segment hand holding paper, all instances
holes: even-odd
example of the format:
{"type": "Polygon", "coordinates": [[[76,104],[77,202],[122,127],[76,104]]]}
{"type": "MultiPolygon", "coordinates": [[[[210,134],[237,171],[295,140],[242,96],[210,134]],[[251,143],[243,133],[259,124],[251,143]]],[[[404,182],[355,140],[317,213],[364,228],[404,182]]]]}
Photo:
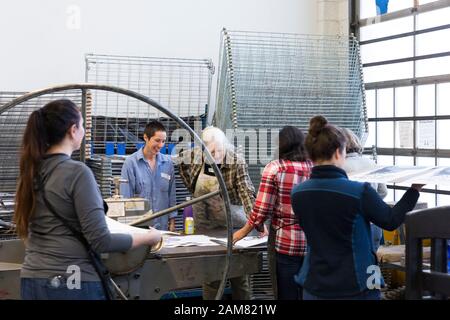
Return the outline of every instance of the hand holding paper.
{"type": "Polygon", "coordinates": [[[412,188],[418,191],[419,192],[420,192],[424,185],[425,184],[412,184],[411,187],[412,188]]]}

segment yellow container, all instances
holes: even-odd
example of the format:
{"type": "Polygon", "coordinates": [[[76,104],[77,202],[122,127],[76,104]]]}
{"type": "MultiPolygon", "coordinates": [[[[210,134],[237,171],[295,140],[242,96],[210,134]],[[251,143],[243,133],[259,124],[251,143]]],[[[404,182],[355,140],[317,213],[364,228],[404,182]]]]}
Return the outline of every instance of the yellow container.
{"type": "Polygon", "coordinates": [[[185,220],[184,233],[188,235],[194,234],[194,221],[193,217],[186,217],[185,220]]]}

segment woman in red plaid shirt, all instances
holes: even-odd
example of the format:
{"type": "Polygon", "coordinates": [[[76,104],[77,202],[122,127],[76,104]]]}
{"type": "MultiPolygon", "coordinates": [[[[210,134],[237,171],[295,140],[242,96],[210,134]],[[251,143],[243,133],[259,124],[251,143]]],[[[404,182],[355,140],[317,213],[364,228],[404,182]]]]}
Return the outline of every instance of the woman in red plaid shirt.
{"type": "Polygon", "coordinates": [[[234,233],[233,238],[234,243],[245,237],[252,229],[260,227],[268,217],[272,216],[270,233],[275,236],[275,249],[276,271],[270,274],[276,274],[277,294],[277,299],[284,300],[297,300],[302,298],[302,289],[294,281],[294,276],[301,267],[306,251],[306,243],[305,236],[298,223],[292,210],[290,193],[293,187],[309,178],[313,162],[309,161],[304,146],[304,135],[300,129],[290,126],[286,126],[279,132],[279,159],[268,163],[263,172],[258,194],[251,215],[244,227],[234,233]]]}

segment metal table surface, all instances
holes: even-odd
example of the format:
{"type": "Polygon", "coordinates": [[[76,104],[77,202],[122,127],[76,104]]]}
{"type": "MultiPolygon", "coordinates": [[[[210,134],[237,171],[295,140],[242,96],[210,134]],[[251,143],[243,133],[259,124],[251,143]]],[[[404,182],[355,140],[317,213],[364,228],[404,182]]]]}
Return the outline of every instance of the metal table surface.
{"type": "MultiPolygon", "coordinates": [[[[225,246],[191,246],[189,247],[163,248],[157,253],[148,255],[141,267],[124,275],[115,276],[114,279],[128,297],[130,299],[147,299],[151,300],[158,299],[167,292],[184,289],[201,287],[202,283],[212,281],[221,280],[227,251],[225,246]]],[[[261,272],[262,268],[263,252],[267,250],[265,245],[242,249],[233,248],[230,264],[229,278],[261,272]]],[[[217,237],[224,236],[226,231],[216,232],[206,235],[217,237]]],[[[110,262],[114,259],[110,256],[110,262]]],[[[125,259],[127,263],[131,259],[125,259]]],[[[116,260],[115,265],[120,264],[116,260]]]]}
{"type": "MultiPolygon", "coordinates": [[[[202,283],[221,279],[226,257],[226,246],[194,246],[192,247],[162,248],[158,253],[148,254],[148,249],[142,247],[127,253],[117,253],[105,255],[105,263],[109,269],[123,270],[134,269],[129,273],[112,277],[130,299],[146,299],[151,300],[160,299],[165,293],[177,290],[201,287],[202,283]]],[[[20,299],[20,269],[24,256],[24,246],[21,240],[0,241],[0,261],[2,265],[0,272],[0,299],[20,299]]],[[[261,272],[262,268],[263,252],[267,250],[265,245],[246,249],[233,249],[230,266],[229,278],[261,272]]],[[[216,237],[224,236],[226,231],[207,234],[216,237]]]]}

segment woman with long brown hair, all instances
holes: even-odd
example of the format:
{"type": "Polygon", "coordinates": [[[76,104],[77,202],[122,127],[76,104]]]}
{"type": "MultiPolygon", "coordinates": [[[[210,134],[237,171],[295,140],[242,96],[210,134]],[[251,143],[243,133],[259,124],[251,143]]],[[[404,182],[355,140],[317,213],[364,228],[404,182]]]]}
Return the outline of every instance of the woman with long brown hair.
{"type": "Polygon", "coordinates": [[[14,219],[18,235],[25,240],[26,252],[21,272],[21,294],[23,299],[106,299],[105,293],[98,274],[83,243],[75,236],[73,230],[82,235],[95,253],[109,252],[123,252],[141,245],[154,245],[160,241],[161,235],[155,230],[138,234],[111,234],[106,224],[103,200],[92,172],[84,163],[70,159],[72,152],[79,149],[84,136],[83,119],[77,106],[71,100],[56,100],[35,111],[29,117],[23,138],[20,160],[20,170],[16,195],[14,219]]]}

